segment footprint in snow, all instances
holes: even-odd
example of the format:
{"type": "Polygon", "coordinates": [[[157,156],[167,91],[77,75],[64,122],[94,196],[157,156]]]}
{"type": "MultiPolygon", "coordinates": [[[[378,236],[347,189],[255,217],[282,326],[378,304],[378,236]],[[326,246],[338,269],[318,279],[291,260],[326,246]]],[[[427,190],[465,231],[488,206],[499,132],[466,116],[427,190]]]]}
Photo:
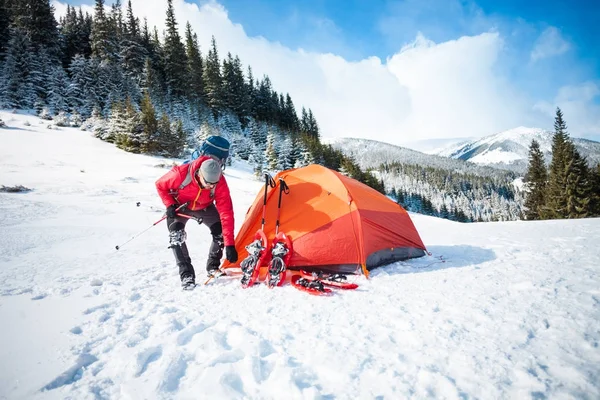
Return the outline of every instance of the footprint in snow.
{"type": "Polygon", "coordinates": [[[76,335],[80,335],[83,331],[81,327],[77,326],[76,326],[72,328],[71,327],[70,332],[76,335]]]}
{"type": "Polygon", "coordinates": [[[179,387],[180,381],[186,374],[188,362],[182,353],[174,357],[169,364],[166,369],[163,378],[159,384],[158,388],[162,391],[171,393],[176,392],[179,387]]]}
{"type": "Polygon", "coordinates": [[[136,366],[135,377],[141,376],[148,368],[150,364],[158,360],[162,355],[162,346],[155,346],[144,350],[139,353],[138,352],[136,366]]]}
{"type": "Polygon", "coordinates": [[[31,300],[40,300],[45,298],[46,296],[47,298],[47,294],[40,294],[38,295],[37,295],[31,298],[31,300]]]}
{"type": "Polygon", "coordinates": [[[231,364],[236,363],[240,361],[245,358],[245,353],[241,350],[233,350],[235,351],[230,351],[222,354],[215,358],[208,366],[213,367],[219,364],[231,364]]]}
{"type": "Polygon", "coordinates": [[[92,279],[91,283],[90,281],[90,286],[95,287],[99,287],[103,285],[103,281],[102,281],[99,279],[92,279]]]}
{"type": "Polygon", "coordinates": [[[88,308],[89,309],[84,310],[83,314],[86,315],[88,315],[95,312],[96,311],[108,308],[110,307],[110,304],[106,303],[100,305],[88,308]]]}
{"type": "Polygon", "coordinates": [[[138,293],[136,293],[132,294],[129,298],[129,300],[132,302],[134,302],[140,299],[141,297],[142,296],[138,293]]]}
{"type": "Polygon", "coordinates": [[[243,382],[238,374],[230,373],[226,373],[220,378],[220,382],[238,394],[238,396],[232,396],[235,397],[241,397],[246,398],[244,391],[243,382]]]}
{"type": "Polygon", "coordinates": [[[82,378],[83,375],[87,367],[92,364],[98,360],[95,356],[86,353],[84,354],[80,354],[74,365],[65,371],[60,375],[53,380],[42,388],[41,391],[47,391],[55,389],[63,386],[72,384],[82,378]]]}
{"type": "Polygon", "coordinates": [[[177,344],[181,346],[188,344],[192,339],[195,335],[202,332],[208,328],[208,326],[201,323],[200,324],[190,327],[186,329],[179,334],[177,338],[177,344]]]}

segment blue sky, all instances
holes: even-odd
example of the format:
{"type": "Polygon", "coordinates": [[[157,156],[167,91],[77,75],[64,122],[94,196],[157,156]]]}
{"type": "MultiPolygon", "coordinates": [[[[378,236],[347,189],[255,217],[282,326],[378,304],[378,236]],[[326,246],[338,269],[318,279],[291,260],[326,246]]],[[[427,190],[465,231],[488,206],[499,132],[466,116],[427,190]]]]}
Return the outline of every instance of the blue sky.
{"type": "MultiPolygon", "coordinates": [[[[256,78],[267,73],[279,92],[289,92],[299,108],[303,105],[314,111],[325,136],[373,137],[375,130],[379,139],[399,143],[414,139],[484,136],[521,125],[551,129],[556,106],[561,106],[573,136],[600,140],[600,0],[465,1],[461,0],[308,0],[295,2],[286,0],[228,0],[210,1],[174,0],[176,15],[182,28],[188,19],[199,36],[201,47],[207,48],[211,35],[215,35],[223,56],[228,51],[239,55],[244,63],[253,67],[256,78]],[[339,117],[348,111],[353,117],[352,121],[339,117]]],[[[151,25],[163,25],[166,0],[132,0],[135,14],[147,16],[151,25]]],[[[93,5],[93,1],[73,0],[66,3],[93,5]]],[[[58,12],[61,3],[54,0],[58,12]]]]}
{"type": "Polygon", "coordinates": [[[555,0],[486,0],[480,1],[428,0],[385,1],[381,0],[312,0],[304,1],[272,0],[250,1],[222,0],[232,21],[242,24],[250,36],[261,36],[293,48],[299,47],[316,52],[334,52],[353,62],[373,55],[384,60],[400,50],[403,45],[412,41],[418,32],[437,43],[492,30],[500,31],[507,42],[505,70],[511,77],[536,90],[547,92],[552,90],[549,84],[533,78],[541,72],[558,85],[577,82],[582,79],[600,79],[600,1],[592,0],[559,1],[555,0]],[[550,26],[560,30],[561,37],[569,43],[569,49],[549,65],[523,65],[539,35],[550,26]]]}

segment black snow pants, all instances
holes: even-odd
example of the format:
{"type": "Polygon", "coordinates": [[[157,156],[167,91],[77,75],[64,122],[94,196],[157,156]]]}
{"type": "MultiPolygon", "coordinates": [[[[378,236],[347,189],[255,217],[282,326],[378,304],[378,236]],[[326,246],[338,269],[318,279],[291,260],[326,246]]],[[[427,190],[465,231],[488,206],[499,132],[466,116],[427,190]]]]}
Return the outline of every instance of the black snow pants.
{"type": "MultiPolygon", "coordinates": [[[[219,214],[213,203],[202,210],[193,210],[184,209],[177,212],[179,213],[189,215],[196,218],[209,228],[212,236],[212,242],[209,251],[206,266],[207,272],[216,269],[220,266],[224,245],[222,231],[222,227],[219,214]]],[[[186,277],[190,276],[195,279],[195,273],[186,243],[186,238],[185,227],[189,219],[181,216],[177,216],[174,218],[167,218],[167,225],[169,230],[170,240],[170,247],[173,251],[179,271],[180,277],[182,280],[186,277]]]]}

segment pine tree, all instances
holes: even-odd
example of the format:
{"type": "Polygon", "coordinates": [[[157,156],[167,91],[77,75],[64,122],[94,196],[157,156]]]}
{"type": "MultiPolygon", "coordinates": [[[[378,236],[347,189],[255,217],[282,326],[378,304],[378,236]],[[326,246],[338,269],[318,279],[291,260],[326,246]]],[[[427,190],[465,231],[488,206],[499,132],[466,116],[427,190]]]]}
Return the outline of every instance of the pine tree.
{"type": "Polygon", "coordinates": [[[0,0],[0,64],[4,59],[4,57],[7,50],[10,39],[10,19],[8,5],[8,0],[0,0]]]}
{"type": "Polygon", "coordinates": [[[48,105],[51,109],[53,113],[65,112],[69,110],[68,101],[68,92],[70,85],[69,79],[65,71],[59,64],[53,68],[49,78],[49,84],[48,105]]]}
{"type": "Polygon", "coordinates": [[[566,178],[567,184],[565,188],[567,203],[566,212],[567,218],[584,218],[589,216],[591,212],[592,189],[589,174],[589,169],[585,160],[577,151],[573,143],[570,140],[567,145],[568,162],[566,168],[566,178]]]}
{"type": "Polygon", "coordinates": [[[36,93],[34,83],[34,71],[33,48],[29,39],[25,31],[19,28],[11,29],[11,37],[6,56],[2,73],[3,89],[2,93],[4,106],[12,108],[32,108],[36,100],[36,93]]]}
{"type": "Polygon", "coordinates": [[[83,116],[86,117],[90,115],[95,105],[93,89],[91,82],[91,75],[88,66],[88,62],[82,54],[78,54],[73,57],[68,70],[71,76],[71,79],[67,94],[68,98],[68,102],[72,110],[77,112],[83,116]]]}
{"type": "Polygon", "coordinates": [[[79,47],[76,54],[82,54],[85,58],[89,58],[92,54],[91,41],[91,36],[93,21],[93,17],[88,13],[83,14],[83,13],[80,7],[78,14],[78,31],[79,39],[78,43],[79,47]]]}
{"type": "Polygon", "coordinates": [[[111,41],[110,24],[104,9],[104,0],[95,0],[95,7],[92,28],[90,38],[92,53],[92,55],[102,60],[112,59],[113,54],[113,44],[111,41]]]}
{"type": "Polygon", "coordinates": [[[267,165],[268,170],[273,171],[277,171],[279,162],[278,157],[278,145],[276,137],[274,130],[270,129],[267,138],[265,153],[266,167],[267,165]]]}
{"type": "Polygon", "coordinates": [[[216,41],[213,35],[211,42],[211,47],[208,53],[204,67],[204,80],[207,103],[213,113],[214,117],[217,118],[219,114],[224,109],[223,90],[223,85],[221,73],[221,69],[216,42],[216,41]]]}
{"type": "Polygon", "coordinates": [[[76,10],[69,5],[67,5],[67,9],[65,17],[60,20],[60,33],[62,41],[63,55],[62,59],[63,67],[67,68],[72,58],[77,54],[79,38],[78,35],[78,18],[76,10]]]}
{"type": "Polygon", "coordinates": [[[596,168],[591,171],[591,199],[592,197],[591,206],[591,216],[596,217],[600,216],[600,163],[596,164],[596,168]]]}
{"type": "MultiPolygon", "coordinates": [[[[123,67],[124,73],[132,85],[139,85],[142,79],[146,58],[148,54],[142,43],[142,39],[139,24],[139,19],[134,16],[131,3],[131,0],[128,0],[127,15],[124,26],[123,39],[121,43],[120,59],[123,67]]],[[[128,88],[129,95],[132,95],[137,88],[128,88]]]]}
{"type": "Polygon", "coordinates": [[[186,43],[187,65],[187,72],[189,79],[189,96],[192,101],[198,103],[205,103],[206,97],[204,90],[204,84],[203,73],[204,67],[201,53],[200,51],[196,34],[192,32],[191,26],[188,21],[186,28],[186,43]]]}
{"type": "Polygon", "coordinates": [[[187,77],[187,58],[185,48],[181,41],[178,31],[173,9],[172,0],[167,0],[167,7],[166,30],[164,49],[164,61],[166,82],[172,96],[179,98],[184,96],[188,93],[187,86],[188,82],[187,77]]]}
{"type": "Polygon", "coordinates": [[[26,33],[33,47],[37,50],[44,48],[53,61],[61,59],[61,52],[58,34],[57,22],[54,16],[54,7],[50,5],[49,0],[16,0],[9,3],[11,9],[12,19],[12,24],[26,33]]]}
{"type": "Polygon", "coordinates": [[[158,151],[160,155],[167,156],[169,155],[169,144],[171,133],[171,123],[169,118],[166,114],[162,114],[158,122],[155,142],[158,151]]]}
{"type": "Polygon", "coordinates": [[[116,135],[115,144],[120,148],[126,151],[134,153],[139,153],[146,147],[146,143],[144,143],[144,133],[140,115],[135,109],[129,98],[125,100],[125,104],[122,111],[121,120],[118,122],[119,130],[116,135]]]}
{"type": "Polygon", "coordinates": [[[247,79],[245,82],[245,94],[246,98],[245,101],[247,105],[247,114],[248,116],[256,119],[257,118],[255,105],[254,101],[256,94],[254,79],[251,66],[248,66],[247,71],[247,79]]]}
{"type": "Polygon", "coordinates": [[[148,91],[145,91],[141,103],[141,122],[143,134],[142,146],[141,151],[144,153],[155,153],[158,149],[155,142],[158,128],[158,124],[154,107],[148,91]]]}
{"type": "Polygon", "coordinates": [[[569,141],[566,124],[561,110],[557,107],[554,125],[554,133],[552,143],[552,160],[550,166],[547,201],[541,216],[545,219],[552,218],[567,218],[567,199],[564,189],[567,183],[567,166],[569,162],[567,149],[569,141]]]}
{"type": "Polygon", "coordinates": [[[529,163],[527,172],[525,176],[525,182],[527,186],[527,196],[525,202],[527,220],[537,220],[542,218],[542,210],[546,201],[545,197],[547,185],[548,175],[544,160],[544,157],[538,142],[534,139],[531,143],[529,151],[529,163]]]}
{"type": "Polygon", "coordinates": [[[314,117],[311,109],[308,110],[307,121],[307,131],[308,135],[316,139],[316,140],[320,140],[320,134],[318,125],[316,120],[314,117]]]}

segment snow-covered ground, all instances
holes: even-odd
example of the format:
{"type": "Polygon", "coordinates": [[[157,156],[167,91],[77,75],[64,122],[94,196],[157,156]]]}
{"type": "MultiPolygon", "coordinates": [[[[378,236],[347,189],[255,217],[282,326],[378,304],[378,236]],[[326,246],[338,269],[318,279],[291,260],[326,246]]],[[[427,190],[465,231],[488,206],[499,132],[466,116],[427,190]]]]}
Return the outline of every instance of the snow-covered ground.
{"type": "MultiPolygon", "coordinates": [[[[30,115],[1,111],[0,117],[9,127],[0,129],[0,186],[22,185],[33,190],[26,193],[0,193],[0,399],[332,399],[469,398],[492,399],[600,399],[600,220],[461,224],[419,215],[411,215],[432,256],[386,266],[373,271],[370,279],[352,277],[360,286],[357,291],[337,292],[331,297],[314,297],[287,285],[270,290],[263,285],[243,290],[237,278],[223,278],[189,292],[181,291],[164,223],[156,225],[117,251],[115,247],[158,221],[164,211],[152,185],[171,160],[125,153],[75,128],[46,129],[48,123],[30,115]]],[[[233,195],[237,229],[261,185],[240,162],[225,171],[233,195]]],[[[210,237],[207,228],[189,223],[188,242],[197,271],[202,272],[210,237]]]]}

